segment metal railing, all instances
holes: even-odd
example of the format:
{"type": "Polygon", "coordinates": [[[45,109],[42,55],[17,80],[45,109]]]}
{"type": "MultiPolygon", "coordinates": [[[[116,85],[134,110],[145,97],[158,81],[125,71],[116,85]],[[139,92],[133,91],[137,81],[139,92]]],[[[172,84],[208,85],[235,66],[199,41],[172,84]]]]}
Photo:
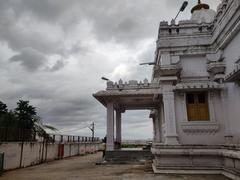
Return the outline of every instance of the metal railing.
{"type": "Polygon", "coordinates": [[[69,135],[53,134],[49,134],[49,135],[53,142],[63,143],[64,142],[96,142],[100,141],[100,138],[98,137],[91,137],[81,136],[69,135]]]}
{"type": "Polygon", "coordinates": [[[0,142],[5,142],[22,141],[36,141],[36,132],[30,129],[11,128],[0,128],[0,142]]]}
{"type": "Polygon", "coordinates": [[[0,142],[26,142],[39,141],[43,141],[53,143],[76,142],[97,142],[101,140],[97,137],[92,137],[80,136],[72,135],[52,134],[46,134],[44,138],[43,137],[39,137],[36,132],[30,129],[10,128],[0,128],[0,142]]]}

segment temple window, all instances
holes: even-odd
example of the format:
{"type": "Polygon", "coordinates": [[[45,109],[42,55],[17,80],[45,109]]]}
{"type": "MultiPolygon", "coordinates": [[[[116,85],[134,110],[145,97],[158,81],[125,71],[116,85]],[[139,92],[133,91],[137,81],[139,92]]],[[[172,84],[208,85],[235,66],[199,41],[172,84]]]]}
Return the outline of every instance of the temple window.
{"type": "Polygon", "coordinates": [[[208,96],[206,92],[194,92],[190,93],[187,93],[186,96],[186,103],[187,109],[188,121],[208,121],[210,120],[209,115],[208,100],[208,96]]]}

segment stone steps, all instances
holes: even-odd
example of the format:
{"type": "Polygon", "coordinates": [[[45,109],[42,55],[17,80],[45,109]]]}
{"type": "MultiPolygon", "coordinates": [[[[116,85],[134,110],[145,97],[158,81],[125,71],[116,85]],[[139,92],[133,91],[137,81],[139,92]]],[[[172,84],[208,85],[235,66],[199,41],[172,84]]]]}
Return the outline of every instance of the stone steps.
{"type": "Polygon", "coordinates": [[[106,154],[105,159],[107,162],[114,163],[139,163],[144,164],[149,161],[152,162],[153,157],[151,151],[149,150],[128,150],[122,150],[124,151],[118,150],[114,150],[116,151],[107,151],[106,154]]]}

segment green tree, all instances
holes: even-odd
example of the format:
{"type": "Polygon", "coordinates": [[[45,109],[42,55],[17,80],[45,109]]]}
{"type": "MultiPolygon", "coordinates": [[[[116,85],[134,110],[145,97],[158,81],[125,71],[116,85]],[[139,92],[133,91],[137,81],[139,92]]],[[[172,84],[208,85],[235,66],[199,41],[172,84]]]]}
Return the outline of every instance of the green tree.
{"type": "Polygon", "coordinates": [[[34,122],[36,121],[37,115],[36,108],[31,105],[29,105],[29,101],[20,100],[17,102],[17,106],[15,110],[15,114],[17,118],[18,122],[18,126],[19,128],[28,129],[34,129],[34,122]]]}
{"type": "Polygon", "coordinates": [[[7,105],[1,101],[0,102],[0,115],[5,114],[8,112],[7,105]]]}
{"type": "Polygon", "coordinates": [[[20,100],[17,102],[17,106],[14,111],[10,110],[8,112],[7,105],[0,101],[0,128],[7,128],[10,133],[12,129],[13,131],[20,130],[22,136],[27,139],[34,139],[36,132],[38,136],[43,137],[45,141],[47,141],[51,140],[51,139],[48,134],[47,135],[46,129],[50,129],[51,130],[56,131],[57,129],[51,126],[43,124],[41,119],[37,114],[36,108],[28,103],[30,102],[28,101],[20,100]]]}
{"type": "Polygon", "coordinates": [[[51,126],[43,124],[41,119],[37,114],[36,108],[29,104],[29,101],[20,100],[17,102],[17,106],[15,110],[15,114],[17,118],[18,122],[18,127],[24,129],[32,130],[32,134],[36,132],[40,137],[44,137],[46,139],[50,138],[49,137],[45,130],[46,129],[55,130],[53,131],[57,130],[57,129],[51,126]]]}
{"type": "Polygon", "coordinates": [[[11,111],[9,112],[8,113],[7,105],[1,101],[0,102],[0,127],[8,128],[11,127],[17,127],[17,120],[15,116],[15,113],[11,111]]]}

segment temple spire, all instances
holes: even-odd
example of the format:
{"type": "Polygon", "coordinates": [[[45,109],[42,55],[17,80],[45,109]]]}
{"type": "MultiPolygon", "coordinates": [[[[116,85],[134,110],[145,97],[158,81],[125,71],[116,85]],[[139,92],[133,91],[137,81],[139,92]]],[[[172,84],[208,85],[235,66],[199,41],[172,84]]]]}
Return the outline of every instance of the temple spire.
{"type": "Polygon", "coordinates": [[[202,0],[198,0],[198,4],[192,8],[191,13],[192,13],[197,10],[205,9],[209,9],[210,8],[208,4],[205,4],[200,1],[202,0]]]}

